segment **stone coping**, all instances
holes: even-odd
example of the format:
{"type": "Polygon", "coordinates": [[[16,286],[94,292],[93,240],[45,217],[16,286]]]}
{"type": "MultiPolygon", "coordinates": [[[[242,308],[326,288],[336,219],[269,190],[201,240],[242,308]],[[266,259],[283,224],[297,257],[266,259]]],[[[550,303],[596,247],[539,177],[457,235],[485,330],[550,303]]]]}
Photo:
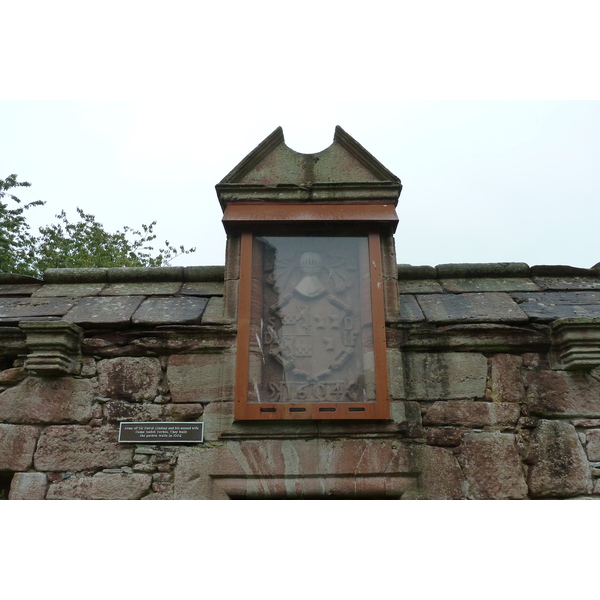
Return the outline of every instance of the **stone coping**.
{"type": "Polygon", "coordinates": [[[590,269],[559,265],[543,265],[529,266],[525,263],[517,262],[509,262],[505,263],[456,263],[442,264],[435,267],[429,266],[416,266],[405,264],[398,264],[398,277],[402,280],[437,279],[470,278],[507,278],[530,277],[600,277],[600,262],[590,269]]]}
{"type": "Polygon", "coordinates": [[[38,283],[53,284],[98,283],[124,283],[147,282],[224,282],[224,266],[191,266],[189,267],[128,267],[106,268],[83,268],[47,269],[44,273],[43,280],[23,275],[4,273],[0,273],[0,284],[12,285],[17,284],[34,284],[38,283]]]}
{"type": "MultiPolygon", "coordinates": [[[[54,269],[46,270],[42,279],[16,274],[0,273],[0,284],[11,285],[17,284],[116,283],[143,282],[223,282],[225,267],[220,265],[212,266],[163,267],[76,268],[54,269]]],[[[557,277],[600,277],[600,262],[588,269],[561,265],[540,265],[532,266],[519,262],[507,262],[505,263],[451,263],[434,266],[398,264],[398,276],[400,280],[479,278],[557,277]]]]}

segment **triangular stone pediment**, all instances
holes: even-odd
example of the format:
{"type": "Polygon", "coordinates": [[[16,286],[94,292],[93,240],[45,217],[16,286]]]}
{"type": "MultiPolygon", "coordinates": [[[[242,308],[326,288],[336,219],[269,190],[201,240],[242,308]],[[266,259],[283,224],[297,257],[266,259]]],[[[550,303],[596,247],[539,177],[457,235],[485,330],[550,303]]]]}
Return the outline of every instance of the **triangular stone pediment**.
{"type": "Polygon", "coordinates": [[[341,183],[376,182],[400,182],[399,178],[394,175],[340,127],[337,125],[332,145],[320,152],[311,154],[305,154],[294,151],[285,144],[282,127],[278,128],[260,144],[223,179],[219,185],[225,184],[275,186],[288,185],[305,187],[320,183],[332,184],[341,183]]]}

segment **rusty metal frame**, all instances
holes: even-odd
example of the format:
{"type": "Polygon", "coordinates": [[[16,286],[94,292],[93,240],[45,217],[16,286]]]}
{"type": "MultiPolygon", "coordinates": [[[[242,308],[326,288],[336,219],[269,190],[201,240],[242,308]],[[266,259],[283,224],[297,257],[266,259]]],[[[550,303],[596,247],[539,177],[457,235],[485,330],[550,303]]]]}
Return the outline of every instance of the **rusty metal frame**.
{"type": "Polygon", "coordinates": [[[247,399],[249,372],[249,366],[252,290],[252,259],[254,227],[243,229],[241,236],[239,292],[236,379],[234,403],[234,420],[339,420],[390,419],[389,403],[384,300],[380,231],[371,224],[362,227],[362,232],[367,234],[370,272],[372,323],[374,348],[375,390],[375,402],[306,402],[248,403],[247,399]]]}

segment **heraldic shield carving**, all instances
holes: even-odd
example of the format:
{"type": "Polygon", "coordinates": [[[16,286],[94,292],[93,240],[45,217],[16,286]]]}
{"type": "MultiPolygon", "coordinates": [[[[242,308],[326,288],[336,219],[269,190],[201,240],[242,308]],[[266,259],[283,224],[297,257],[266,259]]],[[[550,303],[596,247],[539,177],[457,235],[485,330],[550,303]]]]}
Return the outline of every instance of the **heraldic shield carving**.
{"type": "Polygon", "coordinates": [[[250,307],[247,404],[266,407],[259,409],[262,413],[276,412],[276,408],[268,408],[283,403],[290,406],[289,411],[305,412],[308,404],[318,405],[317,411],[336,411],[332,404],[343,403],[353,407],[356,412],[364,411],[363,404],[376,401],[376,387],[368,236],[339,237],[287,236],[255,236],[252,243],[252,297],[250,307]]]}

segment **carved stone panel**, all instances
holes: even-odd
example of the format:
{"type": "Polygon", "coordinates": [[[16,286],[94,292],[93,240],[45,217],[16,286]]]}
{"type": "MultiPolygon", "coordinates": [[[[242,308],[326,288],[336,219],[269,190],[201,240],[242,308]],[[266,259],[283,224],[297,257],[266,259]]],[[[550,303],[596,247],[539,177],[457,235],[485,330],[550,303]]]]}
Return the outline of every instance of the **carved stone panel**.
{"type": "Polygon", "coordinates": [[[251,316],[249,402],[366,402],[375,400],[375,387],[367,237],[255,237],[253,252],[253,298],[251,316]]]}

